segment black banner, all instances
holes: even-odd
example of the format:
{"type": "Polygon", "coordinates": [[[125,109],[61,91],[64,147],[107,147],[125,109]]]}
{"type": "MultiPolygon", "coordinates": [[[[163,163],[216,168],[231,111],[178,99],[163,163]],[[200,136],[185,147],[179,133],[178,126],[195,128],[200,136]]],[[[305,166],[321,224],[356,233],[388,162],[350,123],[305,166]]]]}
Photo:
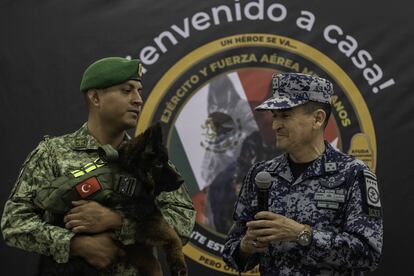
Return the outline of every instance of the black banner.
{"type": "MultiPolygon", "coordinates": [[[[4,1],[0,3],[0,27],[2,39],[0,46],[0,125],[2,146],[0,203],[2,210],[26,156],[46,134],[55,136],[74,131],[87,119],[87,112],[79,86],[83,71],[92,61],[109,56],[140,58],[144,64],[144,109],[136,130],[142,131],[153,121],[160,120],[168,134],[166,141],[174,162],[183,174],[198,212],[196,225],[190,243],[184,248],[191,275],[213,275],[237,274],[220,259],[226,232],[231,222],[231,212],[238,186],[223,186],[225,181],[236,183],[231,175],[238,169],[231,165],[240,153],[242,142],[255,132],[270,144],[272,140],[266,126],[266,119],[252,112],[252,107],[267,96],[271,73],[288,71],[315,74],[329,79],[334,83],[333,112],[325,137],[335,147],[364,161],[377,175],[385,222],[383,256],[380,268],[369,275],[405,275],[411,268],[414,223],[413,176],[414,151],[410,145],[414,135],[413,107],[414,45],[414,26],[411,18],[412,4],[405,1],[309,1],[289,0],[167,1],[101,1],[4,1]],[[234,132],[221,144],[214,144],[210,138],[212,113],[219,114],[233,125],[234,132]],[[227,103],[222,95],[228,95],[232,100],[227,103]]],[[[31,275],[36,271],[37,255],[6,246],[2,239],[0,246],[3,269],[7,275],[31,275]]],[[[245,275],[258,275],[256,268],[245,275]]]]}

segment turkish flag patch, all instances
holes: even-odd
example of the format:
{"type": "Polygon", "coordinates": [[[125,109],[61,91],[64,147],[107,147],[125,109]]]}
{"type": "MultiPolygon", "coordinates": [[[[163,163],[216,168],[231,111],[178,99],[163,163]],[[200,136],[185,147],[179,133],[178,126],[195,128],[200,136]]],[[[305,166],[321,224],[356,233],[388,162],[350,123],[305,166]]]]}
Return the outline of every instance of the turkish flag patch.
{"type": "Polygon", "coordinates": [[[75,187],[76,190],[82,198],[86,198],[98,191],[101,190],[101,186],[97,178],[96,177],[92,177],[88,179],[87,179],[82,182],[77,184],[75,187]]]}

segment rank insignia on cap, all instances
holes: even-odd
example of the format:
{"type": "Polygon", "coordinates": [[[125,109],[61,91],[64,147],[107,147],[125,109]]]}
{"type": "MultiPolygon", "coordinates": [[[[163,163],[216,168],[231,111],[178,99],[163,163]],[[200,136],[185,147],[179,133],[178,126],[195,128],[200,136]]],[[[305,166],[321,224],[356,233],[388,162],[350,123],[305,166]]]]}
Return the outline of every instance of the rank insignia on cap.
{"type": "Polygon", "coordinates": [[[142,63],[139,63],[137,71],[138,76],[141,77],[142,77],[142,63]]]}
{"type": "Polygon", "coordinates": [[[277,92],[277,91],[279,87],[279,77],[276,75],[274,75],[272,80],[273,90],[273,91],[277,92]]]}
{"type": "Polygon", "coordinates": [[[325,172],[330,172],[337,171],[337,164],[334,162],[327,162],[329,163],[325,163],[325,172]]]}

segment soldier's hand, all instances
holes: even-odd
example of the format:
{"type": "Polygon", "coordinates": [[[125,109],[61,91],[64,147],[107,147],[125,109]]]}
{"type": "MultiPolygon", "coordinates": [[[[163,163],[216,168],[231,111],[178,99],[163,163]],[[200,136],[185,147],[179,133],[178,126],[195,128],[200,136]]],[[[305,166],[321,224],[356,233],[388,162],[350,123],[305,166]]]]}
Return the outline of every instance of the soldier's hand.
{"type": "Polygon", "coordinates": [[[241,240],[240,247],[240,255],[242,258],[246,258],[250,255],[254,254],[255,253],[265,253],[268,248],[269,243],[267,242],[261,242],[257,240],[257,236],[253,233],[253,228],[247,228],[246,234],[245,234],[241,240]]]}
{"type": "Polygon", "coordinates": [[[120,214],[94,201],[79,200],[81,201],[73,201],[72,203],[75,207],[71,209],[68,213],[64,218],[65,227],[72,230],[75,233],[100,233],[106,231],[120,228],[122,224],[122,218],[120,214]]]}
{"type": "Polygon", "coordinates": [[[255,215],[255,220],[251,221],[246,224],[249,228],[252,228],[251,235],[255,236],[258,241],[266,243],[269,243],[273,241],[292,241],[296,239],[300,232],[304,229],[304,225],[301,224],[291,219],[281,215],[266,211],[262,211],[255,215]]]}
{"type": "Polygon", "coordinates": [[[77,235],[72,238],[70,244],[70,256],[76,256],[81,257],[91,265],[100,270],[106,268],[110,265],[119,257],[125,256],[125,252],[120,248],[116,245],[111,234],[107,233],[100,233],[102,234],[90,235],[77,235]]]}

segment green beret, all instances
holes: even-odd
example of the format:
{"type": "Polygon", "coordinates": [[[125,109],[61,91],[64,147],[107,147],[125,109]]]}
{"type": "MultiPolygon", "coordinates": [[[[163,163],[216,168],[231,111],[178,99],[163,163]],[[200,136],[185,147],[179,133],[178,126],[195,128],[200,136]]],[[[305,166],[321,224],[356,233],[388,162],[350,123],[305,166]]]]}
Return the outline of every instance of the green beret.
{"type": "Polygon", "coordinates": [[[91,89],[101,89],[116,85],[124,82],[130,80],[134,80],[141,81],[142,67],[140,60],[136,59],[130,60],[125,58],[117,57],[107,57],[99,60],[91,64],[85,71],[80,85],[80,89],[83,93],[91,89]]]}

